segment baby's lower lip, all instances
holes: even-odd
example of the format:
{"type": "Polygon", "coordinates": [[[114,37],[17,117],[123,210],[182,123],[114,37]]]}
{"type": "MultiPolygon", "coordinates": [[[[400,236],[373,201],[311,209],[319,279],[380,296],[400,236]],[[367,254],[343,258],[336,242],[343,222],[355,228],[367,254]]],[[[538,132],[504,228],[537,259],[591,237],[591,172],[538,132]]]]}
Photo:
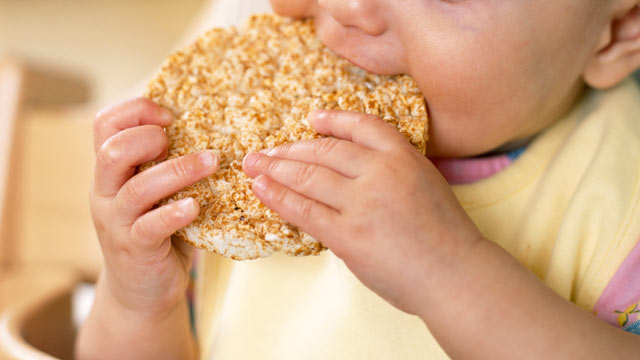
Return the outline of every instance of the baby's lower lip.
{"type": "Polygon", "coordinates": [[[377,73],[377,72],[365,66],[353,57],[345,55],[339,50],[341,49],[336,49],[332,47],[327,45],[332,51],[340,57],[346,60],[353,65],[358,67],[368,72],[373,73],[377,73]]]}
{"type": "MultiPolygon", "coordinates": [[[[342,58],[346,59],[349,63],[362,69],[370,73],[378,75],[393,75],[398,73],[381,70],[381,67],[377,70],[365,64],[373,65],[370,61],[360,61],[358,57],[349,56],[345,55],[340,51],[332,48],[331,50],[335,53],[342,58]]],[[[364,59],[361,56],[360,59],[364,59]]]]}
{"type": "Polygon", "coordinates": [[[363,69],[370,73],[374,73],[376,72],[359,63],[355,60],[347,57],[344,58],[351,63],[351,64],[363,69]]]}
{"type": "Polygon", "coordinates": [[[370,73],[376,74],[379,75],[384,75],[377,71],[371,69],[361,63],[357,60],[353,58],[340,55],[341,54],[337,54],[341,57],[345,59],[350,63],[355,66],[360,68],[370,73]]]}

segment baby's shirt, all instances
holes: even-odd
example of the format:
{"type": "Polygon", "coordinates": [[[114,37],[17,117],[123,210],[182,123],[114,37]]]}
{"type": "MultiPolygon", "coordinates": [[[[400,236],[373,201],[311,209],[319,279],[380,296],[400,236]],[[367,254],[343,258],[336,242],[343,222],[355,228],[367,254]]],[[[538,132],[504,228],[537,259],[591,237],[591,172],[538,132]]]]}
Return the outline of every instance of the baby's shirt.
{"type": "MultiPolygon", "coordinates": [[[[485,237],[501,245],[557,293],[614,325],[636,333],[640,323],[638,305],[640,298],[640,269],[640,144],[640,91],[633,82],[628,81],[609,91],[588,91],[570,113],[534,139],[523,154],[509,166],[491,177],[465,185],[452,186],[456,196],[485,237]]],[[[204,359],[367,359],[372,358],[443,359],[447,357],[419,318],[397,310],[362,285],[331,252],[327,251],[320,256],[299,258],[276,255],[266,259],[244,262],[232,262],[213,254],[204,255],[200,264],[196,295],[196,325],[204,359]]],[[[460,309],[459,317],[450,321],[464,327],[465,313],[474,309],[460,309]]]]}
{"type": "Polygon", "coordinates": [[[537,139],[518,161],[504,171],[482,182],[453,188],[464,207],[486,237],[500,244],[562,296],[595,314],[612,325],[640,334],[640,319],[638,305],[640,298],[640,244],[640,103],[640,93],[636,84],[630,80],[607,92],[588,91],[566,119],[556,124],[537,139]],[[501,209],[525,209],[521,212],[503,212],[510,220],[500,217],[501,209]]]}

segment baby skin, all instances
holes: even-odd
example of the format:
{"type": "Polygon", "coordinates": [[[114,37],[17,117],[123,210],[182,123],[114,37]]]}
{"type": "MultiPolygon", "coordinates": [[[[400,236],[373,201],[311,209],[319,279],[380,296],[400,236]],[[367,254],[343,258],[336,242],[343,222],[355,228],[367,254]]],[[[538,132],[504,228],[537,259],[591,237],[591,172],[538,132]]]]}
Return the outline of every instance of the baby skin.
{"type": "MultiPolygon", "coordinates": [[[[608,325],[553,292],[504,250],[483,236],[456,200],[450,187],[428,157],[464,157],[508,149],[526,141],[559,119],[577,101],[585,85],[605,89],[618,83],[640,66],[640,9],[638,0],[528,0],[517,1],[425,0],[271,0],[274,10],[285,16],[314,18],[319,38],[335,52],[369,71],[384,74],[406,73],[414,77],[428,102],[430,117],[430,139],[426,158],[414,150],[398,132],[375,116],[339,111],[314,111],[308,122],[326,138],[293,143],[247,155],[242,168],[253,180],[253,192],[267,206],[326,245],[369,288],[397,308],[420,317],[450,357],[468,359],[547,358],[625,358],[640,351],[640,338],[608,325]],[[462,329],[448,321],[464,308],[472,308],[462,329]]],[[[192,198],[153,209],[155,202],[215,172],[218,159],[209,151],[173,159],[135,176],[135,167],[142,163],[166,158],[168,140],[161,128],[171,122],[171,114],[145,99],[135,99],[105,109],[95,117],[96,174],[91,196],[92,213],[105,258],[105,268],[98,281],[95,305],[77,340],[78,358],[196,358],[199,349],[190,331],[185,295],[193,249],[170,235],[193,220],[200,211],[192,198]]]]}

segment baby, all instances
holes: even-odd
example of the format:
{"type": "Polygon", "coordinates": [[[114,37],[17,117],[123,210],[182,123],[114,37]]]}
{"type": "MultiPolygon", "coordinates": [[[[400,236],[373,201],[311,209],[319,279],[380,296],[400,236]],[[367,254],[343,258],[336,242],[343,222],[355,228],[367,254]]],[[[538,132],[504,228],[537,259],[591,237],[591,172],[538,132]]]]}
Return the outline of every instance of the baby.
{"type": "Polygon", "coordinates": [[[315,258],[274,258],[222,266],[214,254],[202,257],[196,316],[197,338],[191,329],[186,295],[194,249],[170,235],[197,217],[199,205],[191,198],[153,209],[156,202],[216,171],[217,159],[210,150],[161,163],[134,176],[138,164],[167,157],[167,139],[162,128],[171,122],[171,113],[144,99],[134,99],[105,109],[96,116],[94,137],[97,160],[90,205],[105,259],[91,314],[78,335],[77,358],[134,359],[206,359],[461,358],[466,359],[635,358],[640,350],[640,280],[640,90],[628,77],[640,64],[640,0],[271,0],[274,10],[283,16],[314,18],[319,38],[335,52],[367,70],[382,74],[411,74],[428,101],[430,136],[426,158],[414,150],[398,132],[374,116],[340,111],[314,111],[308,118],[313,127],[328,138],[293,143],[246,156],[243,166],[260,201],[320,241],[332,251],[315,258]]]}

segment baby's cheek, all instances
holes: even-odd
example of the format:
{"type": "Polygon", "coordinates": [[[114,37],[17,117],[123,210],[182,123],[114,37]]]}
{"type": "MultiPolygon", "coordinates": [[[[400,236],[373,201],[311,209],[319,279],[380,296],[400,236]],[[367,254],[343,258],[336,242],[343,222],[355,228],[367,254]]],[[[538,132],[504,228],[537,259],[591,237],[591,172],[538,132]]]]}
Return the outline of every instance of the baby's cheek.
{"type": "Polygon", "coordinates": [[[530,116],[539,95],[534,92],[536,85],[528,78],[525,64],[506,67],[505,63],[518,63],[508,59],[501,59],[499,55],[490,53],[473,45],[463,44],[459,47],[466,50],[466,56],[462,51],[451,48],[441,52],[434,50],[430,57],[416,60],[412,67],[415,71],[412,75],[416,80],[426,99],[430,114],[428,156],[471,156],[480,154],[496,148],[518,136],[524,121],[530,116]]]}

